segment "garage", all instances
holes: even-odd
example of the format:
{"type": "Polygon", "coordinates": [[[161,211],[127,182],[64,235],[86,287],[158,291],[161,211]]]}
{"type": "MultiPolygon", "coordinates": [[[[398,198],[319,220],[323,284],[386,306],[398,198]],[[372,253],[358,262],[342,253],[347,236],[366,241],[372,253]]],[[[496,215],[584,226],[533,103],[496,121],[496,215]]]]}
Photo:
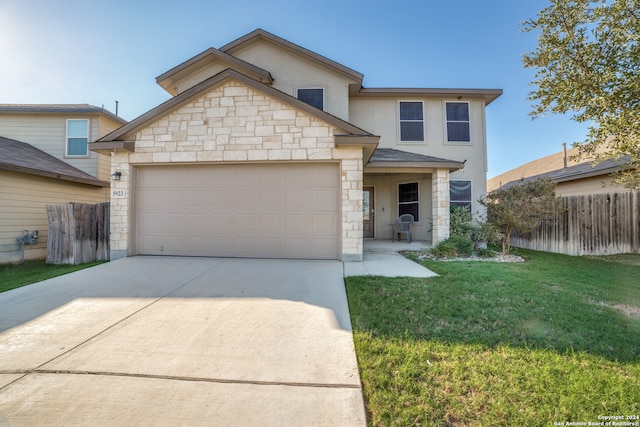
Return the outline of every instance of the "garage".
{"type": "Polygon", "coordinates": [[[340,259],[340,175],[338,163],[295,163],[139,166],[134,168],[133,203],[134,212],[133,231],[135,252],[142,255],[165,255],[263,258],[340,259]]]}

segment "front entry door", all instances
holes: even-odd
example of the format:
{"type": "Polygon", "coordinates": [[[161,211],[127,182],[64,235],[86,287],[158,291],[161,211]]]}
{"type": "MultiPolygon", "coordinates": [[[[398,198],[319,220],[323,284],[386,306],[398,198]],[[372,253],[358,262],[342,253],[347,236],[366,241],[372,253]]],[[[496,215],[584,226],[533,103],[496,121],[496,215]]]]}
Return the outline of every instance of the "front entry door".
{"type": "Polygon", "coordinates": [[[374,219],[375,212],[374,193],[374,187],[365,187],[363,190],[363,238],[374,238],[374,228],[375,224],[374,219]]]}

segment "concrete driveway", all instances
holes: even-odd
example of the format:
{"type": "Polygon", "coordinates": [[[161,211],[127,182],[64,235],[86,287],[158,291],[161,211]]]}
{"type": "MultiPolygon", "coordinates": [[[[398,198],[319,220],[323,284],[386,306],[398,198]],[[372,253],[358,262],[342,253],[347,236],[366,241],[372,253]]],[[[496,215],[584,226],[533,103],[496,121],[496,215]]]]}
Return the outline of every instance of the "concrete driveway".
{"type": "Polygon", "coordinates": [[[363,426],[366,422],[343,279],[343,264],[338,261],[309,261],[157,257],[130,257],[0,294],[0,426],[65,425],[204,425],[231,426],[316,425],[363,426]]]}

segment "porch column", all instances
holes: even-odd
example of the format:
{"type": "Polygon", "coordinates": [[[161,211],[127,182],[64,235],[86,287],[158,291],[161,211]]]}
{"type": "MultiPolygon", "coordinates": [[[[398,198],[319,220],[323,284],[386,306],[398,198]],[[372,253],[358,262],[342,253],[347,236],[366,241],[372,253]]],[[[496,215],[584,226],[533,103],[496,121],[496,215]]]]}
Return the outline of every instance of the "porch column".
{"type": "Polygon", "coordinates": [[[432,176],[432,211],[433,221],[432,242],[433,246],[449,237],[450,215],[449,169],[437,169],[432,176]]]}

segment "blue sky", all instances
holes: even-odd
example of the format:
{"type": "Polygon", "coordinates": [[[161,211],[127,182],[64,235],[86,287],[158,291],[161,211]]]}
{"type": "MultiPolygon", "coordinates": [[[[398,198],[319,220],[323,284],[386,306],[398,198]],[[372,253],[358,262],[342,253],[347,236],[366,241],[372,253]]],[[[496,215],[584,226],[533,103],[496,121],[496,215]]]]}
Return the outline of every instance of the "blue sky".
{"type": "Polygon", "coordinates": [[[324,0],[318,3],[299,0],[183,0],[179,2],[160,0],[112,0],[105,2],[82,0],[0,0],[0,103],[87,103],[115,110],[115,101],[119,100],[119,114],[130,121],[169,98],[168,94],[154,82],[156,76],[210,47],[219,47],[257,28],[266,30],[363,73],[365,87],[434,87],[503,89],[505,93],[487,108],[487,133],[490,177],[540,157],[561,151],[563,142],[582,141],[586,134],[586,126],[572,122],[569,116],[548,115],[534,120],[529,116],[531,102],[526,99],[535,71],[523,69],[521,55],[536,48],[536,34],[520,32],[520,23],[548,5],[548,0],[407,0],[400,2],[372,0],[324,0]]]}

